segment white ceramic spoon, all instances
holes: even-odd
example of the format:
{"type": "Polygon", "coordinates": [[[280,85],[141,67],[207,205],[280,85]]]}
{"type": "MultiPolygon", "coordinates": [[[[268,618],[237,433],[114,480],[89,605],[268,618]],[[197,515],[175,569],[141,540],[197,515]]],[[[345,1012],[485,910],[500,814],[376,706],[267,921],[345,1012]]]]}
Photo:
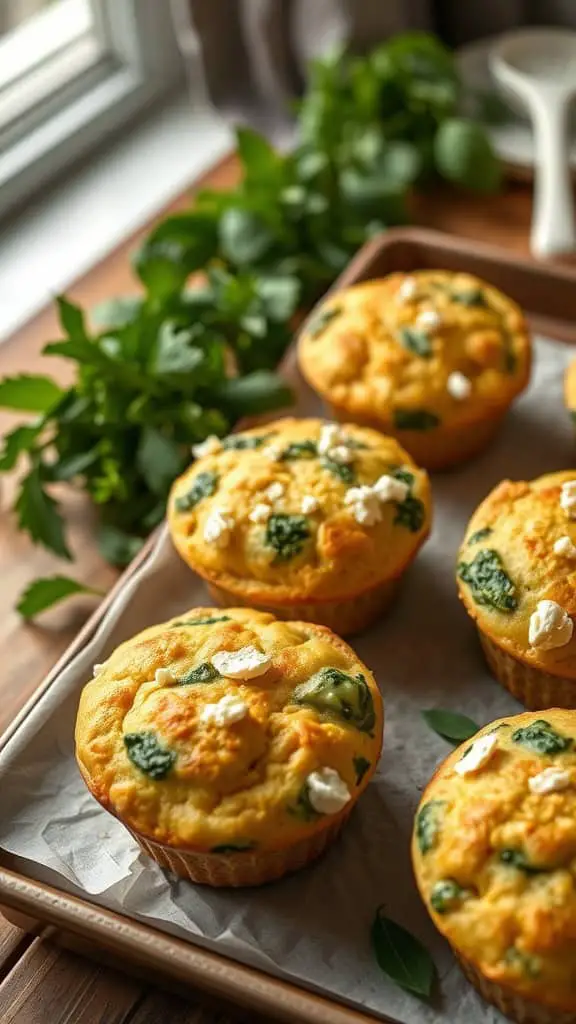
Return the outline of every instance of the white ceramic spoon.
{"type": "Polygon", "coordinates": [[[535,146],[535,196],[531,235],[531,249],[538,256],[549,256],[576,250],[576,229],[574,217],[574,205],[569,166],[569,108],[576,95],[576,33],[565,29],[532,28],[507,33],[500,38],[490,53],[490,67],[495,78],[506,93],[528,110],[533,123],[535,146]]]}

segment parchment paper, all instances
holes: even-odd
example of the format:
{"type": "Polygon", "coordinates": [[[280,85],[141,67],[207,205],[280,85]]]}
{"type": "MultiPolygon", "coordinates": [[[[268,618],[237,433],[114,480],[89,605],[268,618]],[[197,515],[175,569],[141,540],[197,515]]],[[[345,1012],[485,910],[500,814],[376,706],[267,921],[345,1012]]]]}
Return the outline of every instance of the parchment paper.
{"type": "MultiPolygon", "coordinates": [[[[0,757],[0,847],[22,859],[24,873],[74,894],[88,893],[91,900],[269,972],[407,1024],[439,1021],[460,1024],[481,1020],[491,1024],[502,1019],[495,1010],[485,1007],[463,978],[420,903],[411,874],[408,849],[414,808],[433,769],[451,748],[424,726],[419,709],[440,706],[465,712],[480,724],[521,709],[487,673],[471,623],[457,599],[453,575],[457,547],[472,509],[501,478],[525,479],[576,464],[576,447],[562,401],[562,372],[572,353],[567,345],[538,339],[533,385],[511,413],[501,437],[488,453],[457,471],[434,476],[435,523],[432,537],[407,576],[398,605],[389,617],[353,643],[362,659],[375,671],[385,699],[386,717],[384,751],[377,776],[357,806],[341,838],[318,865],[259,890],[217,891],[174,880],[140,855],[122,826],[100,809],[84,789],[73,759],[73,728],[79,692],[96,662],[103,662],[115,645],[140,629],[208,600],[202,584],[177,558],[165,531],[152,555],[111,607],[96,637],[52,685],[0,757]],[[440,991],[431,1006],[399,990],[377,969],[370,946],[369,931],[376,907],[383,902],[387,912],[421,938],[433,954],[441,977],[440,991]]],[[[299,412],[319,410],[310,392],[304,391],[299,412]]]]}

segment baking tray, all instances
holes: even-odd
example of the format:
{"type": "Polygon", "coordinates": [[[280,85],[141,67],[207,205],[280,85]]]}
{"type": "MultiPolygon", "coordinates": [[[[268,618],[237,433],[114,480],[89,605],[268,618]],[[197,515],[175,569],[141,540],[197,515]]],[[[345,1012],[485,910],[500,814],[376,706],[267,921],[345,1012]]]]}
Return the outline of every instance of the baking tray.
{"type": "MultiPolygon", "coordinates": [[[[58,927],[65,935],[77,935],[99,949],[164,981],[192,987],[284,1020],[304,1024],[368,1024],[376,1019],[369,1013],[363,1013],[195,945],[191,942],[167,935],[156,928],[95,905],[89,898],[79,898],[35,880],[7,854],[0,852],[0,903],[30,923],[46,922],[58,927]]],[[[531,259],[520,259],[499,249],[424,230],[398,229],[372,240],[355,258],[333,288],[380,276],[395,270],[435,267],[473,272],[502,288],[524,307],[534,332],[565,341],[576,341],[576,272],[566,267],[543,265],[531,259]]],[[[42,695],[53,685],[61,671],[96,633],[110,605],[155,548],[152,538],[74,641],[0,741],[0,752],[25,722],[42,695]]],[[[294,370],[294,350],[288,354],[287,367],[290,373],[294,370]]]]}

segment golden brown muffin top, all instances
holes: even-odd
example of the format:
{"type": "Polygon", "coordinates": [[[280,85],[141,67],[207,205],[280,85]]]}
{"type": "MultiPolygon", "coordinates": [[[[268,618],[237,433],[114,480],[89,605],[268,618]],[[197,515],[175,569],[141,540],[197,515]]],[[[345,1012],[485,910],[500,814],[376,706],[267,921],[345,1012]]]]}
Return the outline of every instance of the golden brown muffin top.
{"type": "Polygon", "coordinates": [[[350,647],[327,628],[300,622],[279,622],[270,614],[241,609],[196,608],[169,622],[148,629],[119,646],[82,691],[76,727],[76,752],[82,774],[95,797],[132,829],[169,846],[216,852],[280,848],[323,827],[327,817],[347,812],[374,772],[382,745],[383,705],[373,676],[350,647]]]}
{"type": "Polygon", "coordinates": [[[488,978],[559,1009],[576,1010],[576,711],[550,710],[502,719],[483,728],[472,741],[461,746],[441,765],[425,791],[415,821],[412,855],[421,896],[441,933],[488,978]]]}
{"type": "Polygon", "coordinates": [[[346,599],[400,574],[429,533],[431,493],[428,478],[396,441],[373,430],[350,425],[329,424],[319,419],[285,419],[222,440],[213,439],[201,448],[204,453],[173,486],[167,513],[173,540],[182,557],[202,576],[258,603],[305,597],[346,599]]]}
{"type": "Polygon", "coordinates": [[[330,295],[305,325],[299,341],[300,366],[309,383],[331,402],[351,415],[375,416],[395,429],[432,429],[437,426],[459,426],[481,420],[492,411],[502,411],[525,386],[529,378],[531,347],[523,315],[518,305],[493,286],[469,274],[432,270],[392,274],[383,279],[359,284],[330,295]]]}
{"type": "Polygon", "coordinates": [[[480,505],[470,520],[458,559],[458,583],[461,597],[469,613],[483,631],[502,648],[523,661],[557,675],[576,678],[576,638],[573,634],[573,618],[576,614],[576,469],[545,475],[531,482],[502,481],[480,505]]]}
{"type": "Polygon", "coordinates": [[[568,366],[565,373],[564,382],[564,396],[566,406],[574,419],[576,419],[576,360],[573,360],[568,366]]]}

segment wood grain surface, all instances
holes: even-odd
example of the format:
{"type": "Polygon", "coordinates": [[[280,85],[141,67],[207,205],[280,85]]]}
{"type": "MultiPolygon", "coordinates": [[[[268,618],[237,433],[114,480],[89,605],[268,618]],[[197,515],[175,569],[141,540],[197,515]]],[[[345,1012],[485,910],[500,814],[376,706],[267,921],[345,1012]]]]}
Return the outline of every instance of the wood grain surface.
{"type": "MultiPolygon", "coordinates": [[[[0,1022],[9,1024],[201,1024],[259,1024],[254,1013],[244,1014],[234,1008],[209,1006],[202,995],[196,999],[163,993],[151,985],[84,957],[78,952],[63,948],[50,928],[36,937],[0,918],[0,1022]]],[[[79,598],[46,614],[38,625],[24,625],[13,610],[14,601],[27,582],[42,574],[71,571],[69,566],[34,546],[16,531],[12,515],[7,511],[14,483],[6,481],[1,492],[4,513],[0,522],[0,565],[3,585],[0,591],[0,639],[4,656],[0,681],[0,731],[8,724],[77,632],[94,606],[93,599],[79,598]]],[[[414,201],[414,221],[471,238],[498,243],[519,252],[527,252],[531,202],[530,186],[515,183],[501,196],[477,199],[443,190],[414,201]]],[[[54,311],[49,307],[0,347],[0,376],[21,372],[49,372],[65,384],[70,370],[63,360],[42,358],[42,346],[59,335],[54,311]]],[[[113,584],[117,574],[100,559],[93,542],[93,511],[82,497],[63,488],[60,497],[68,521],[74,561],[73,572],[79,579],[105,591],[113,584]]],[[[88,308],[105,298],[138,290],[130,269],[129,256],[140,238],[135,235],[69,289],[70,298],[88,308]]],[[[225,187],[239,178],[237,160],[230,156],[195,186],[225,187]]],[[[0,431],[10,426],[17,418],[0,412],[0,431]]],[[[188,205],[190,192],[171,204],[171,212],[188,205]]]]}

